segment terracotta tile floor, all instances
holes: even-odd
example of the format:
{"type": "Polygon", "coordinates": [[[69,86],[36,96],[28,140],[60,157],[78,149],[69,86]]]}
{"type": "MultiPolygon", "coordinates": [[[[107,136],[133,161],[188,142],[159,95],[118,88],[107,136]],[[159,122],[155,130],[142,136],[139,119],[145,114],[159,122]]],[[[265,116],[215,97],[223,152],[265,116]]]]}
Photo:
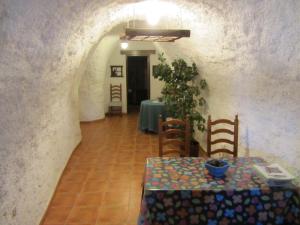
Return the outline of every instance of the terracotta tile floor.
{"type": "Polygon", "coordinates": [[[68,163],[57,188],[53,199],[49,206],[42,224],[47,225],[133,225],[137,224],[137,219],[139,211],[141,194],[141,185],[145,161],[146,157],[158,156],[158,139],[157,135],[145,134],[137,130],[137,126],[138,114],[132,114],[121,117],[116,116],[107,118],[102,121],[81,124],[82,133],[83,137],[82,142],[76,149],[72,155],[68,163]]]}

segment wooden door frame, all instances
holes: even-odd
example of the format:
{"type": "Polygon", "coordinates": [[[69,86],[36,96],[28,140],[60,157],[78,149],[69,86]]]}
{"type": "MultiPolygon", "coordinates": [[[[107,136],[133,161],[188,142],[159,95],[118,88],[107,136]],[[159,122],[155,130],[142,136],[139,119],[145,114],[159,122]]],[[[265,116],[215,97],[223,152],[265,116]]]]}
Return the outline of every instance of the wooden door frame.
{"type": "Polygon", "coordinates": [[[146,54],[142,51],[135,51],[135,53],[134,55],[130,54],[126,54],[126,90],[127,108],[127,113],[128,111],[128,105],[129,107],[128,100],[128,76],[129,78],[128,71],[128,58],[131,57],[147,57],[147,62],[146,77],[146,81],[147,93],[149,100],[150,98],[150,55],[148,54],[146,54]]]}

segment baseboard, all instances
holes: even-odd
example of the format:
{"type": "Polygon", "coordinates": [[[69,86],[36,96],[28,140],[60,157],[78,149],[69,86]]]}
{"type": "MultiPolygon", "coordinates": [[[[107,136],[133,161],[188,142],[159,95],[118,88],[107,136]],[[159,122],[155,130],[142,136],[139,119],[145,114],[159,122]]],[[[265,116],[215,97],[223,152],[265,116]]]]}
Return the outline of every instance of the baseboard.
{"type": "Polygon", "coordinates": [[[80,121],[80,123],[87,123],[100,122],[105,120],[105,117],[100,119],[89,121],[80,121]]]}
{"type": "MultiPolygon", "coordinates": [[[[115,115],[116,116],[120,114],[115,114],[111,115],[111,114],[107,112],[106,114],[105,112],[105,117],[107,117],[115,115]]],[[[126,112],[122,112],[122,115],[127,115],[127,113],[126,112]]]]}

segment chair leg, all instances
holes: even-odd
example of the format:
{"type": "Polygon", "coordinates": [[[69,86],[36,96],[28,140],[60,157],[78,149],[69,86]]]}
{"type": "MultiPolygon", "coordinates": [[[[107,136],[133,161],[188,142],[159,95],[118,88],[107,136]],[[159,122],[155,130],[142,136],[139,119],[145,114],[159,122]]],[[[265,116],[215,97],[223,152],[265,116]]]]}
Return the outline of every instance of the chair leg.
{"type": "Polygon", "coordinates": [[[110,105],[108,113],[109,116],[115,115],[118,115],[122,117],[123,116],[122,112],[122,108],[119,109],[115,107],[111,107],[110,105]]]}

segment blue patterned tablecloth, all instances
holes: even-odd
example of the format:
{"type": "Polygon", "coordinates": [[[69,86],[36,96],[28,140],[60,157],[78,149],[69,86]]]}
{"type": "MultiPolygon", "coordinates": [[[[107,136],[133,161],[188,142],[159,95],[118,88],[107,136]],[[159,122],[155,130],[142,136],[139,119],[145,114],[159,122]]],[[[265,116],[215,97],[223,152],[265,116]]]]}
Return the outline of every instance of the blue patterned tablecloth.
{"type": "Polygon", "coordinates": [[[206,224],[211,225],[245,224],[266,225],[280,224],[289,225],[293,225],[300,224],[300,198],[299,187],[292,184],[285,187],[270,187],[265,180],[258,175],[252,166],[255,164],[265,163],[261,158],[248,157],[232,158],[226,159],[230,166],[224,178],[213,178],[205,168],[206,159],[188,157],[184,158],[164,157],[157,157],[155,158],[148,158],[146,168],[144,184],[144,190],[139,221],[139,225],[167,225],[171,224],[178,225],[206,224]]]}

